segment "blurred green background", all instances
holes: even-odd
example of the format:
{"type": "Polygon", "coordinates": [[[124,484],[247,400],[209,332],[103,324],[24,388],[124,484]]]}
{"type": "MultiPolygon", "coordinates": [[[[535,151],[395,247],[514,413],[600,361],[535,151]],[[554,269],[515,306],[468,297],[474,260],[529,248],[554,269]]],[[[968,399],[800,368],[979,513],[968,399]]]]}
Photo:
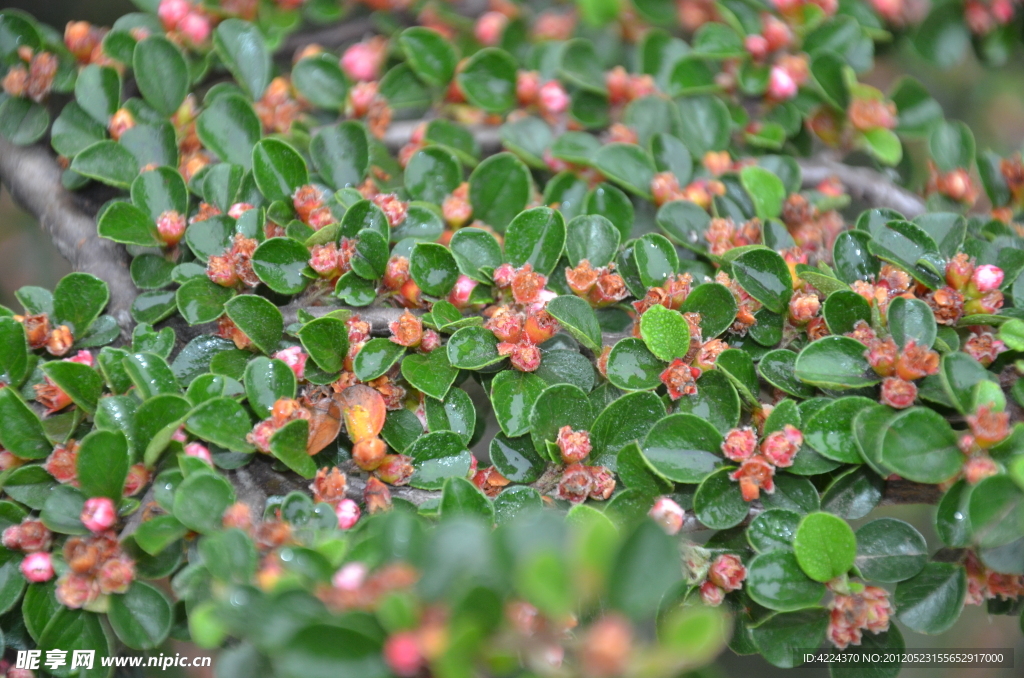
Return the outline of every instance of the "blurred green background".
{"type": "MultiPolygon", "coordinates": [[[[947,117],[965,120],[973,129],[980,149],[989,148],[1003,154],[1021,149],[1024,144],[1024,59],[1018,51],[1007,68],[988,70],[972,58],[951,71],[936,71],[899,42],[880,49],[877,69],[864,80],[884,90],[905,74],[920,79],[942,105],[947,117]]],[[[0,303],[17,308],[12,292],[23,285],[53,286],[70,269],[31,217],[19,209],[5,190],[0,197],[0,303]]],[[[1024,674],[1024,642],[1017,617],[989,616],[981,607],[968,607],[956,627],[939,637],[928,637],[903,630],[909,647],[1015,648],[1016,660],[1014,669],[905,669],[902,675],[943,678],[1016,678],[1024,674]]],[[[19,0],[4,5],[29,11],[42,21],[61,28],[72,18],[109,26],[121,14],[136,9],[130,0],[19,0]]],[[[755,675],[780,678],[794,673],[771,667],[758,657],[737,657],[727,652],[714,667],[702,673],[707,676],[740,676],[755,675]]],[[[932,527],[934,508],[921,506],[884,508],[871,517],[892,516],[911,522],[928,538],[933,550],[941,547],[932,527]]],[[[178,675],[206,678],[212,675],[207,669],[186,674],[173,670],[148,674],[168,678],[178,675]]],[[[824,668],[802,668],[795,671],[802,678],[817,678],[829,675],[824,668]]],[[[166,650],[183,652],[187,649],[177,645],[166,650]]]]}

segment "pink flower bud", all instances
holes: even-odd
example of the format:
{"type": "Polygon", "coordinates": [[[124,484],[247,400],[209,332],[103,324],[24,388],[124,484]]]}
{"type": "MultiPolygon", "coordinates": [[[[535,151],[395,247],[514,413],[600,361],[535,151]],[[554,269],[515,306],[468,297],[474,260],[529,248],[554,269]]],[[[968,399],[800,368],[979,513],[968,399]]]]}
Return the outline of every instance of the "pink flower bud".
{"type": "Polygon", "coordinates": [[[91,352],[84,350],[79,350],[76,355],[63,360],[67,362],[72,362],[85,365],[91,368],[95,368],[96,364],[91,352]]]}
{"type": "Polygon", "coordinates": [[[765,37],[759,34],[753,34],[746,37],[744,43],[745,48],[755,60],[762,60],[769,53],[769,42],[765,37]]]}
{"type": "Polygon", "coordinates": [[[772,99],[779,101],[787,100],[793,98],[797,93],[798,87],[794,79],[788,71],[778,66],[773,66],[770,71],[769,77],[768,96],[772,99]]]}
{"type": "Polygon", "coordinates": [[[191,10],[191,4],[186,0],[162,0],[159,5],[157,14],[166,30],[171,30],[177,27],[178,23],[182,21],[191,10]]]}
{"type": "Polygon", "coordinates": [[[733,429],[728,432],[721,447],[724,455],[729,459],[733,461],[740,462],[744,461],[753,455],[757,447],[757,437],[752,428],[748,427],[733,429]]]}
{"type": "Polygon", "coordinates": [[[989,264],[979,266],[973,271],[972,282],[979,292],[986,293],[998,289],[1004,279],[1004,272],[999,267],[989,264]]]}
{"type": "Polygon", "coordinates": [[[184,235],[187,225],[184,217],[176,211],[172,210],[163,212],[159,217],[157,221],[157,228],[160,238],[167,246],[172,247],[178,244],[184,235]]]}
{"type": "Polygon", "coordinates": [[[723,603],[725,592],[711,581],[706,581],[700,586],[699,593],[701,598],[705,605],[716,607],[723,603]]]}
{"type": "Polygon", "coordinates": [[[383,650],[384,659],[388,666],[394,674],[402,678],[410,678],[418,673],[423,663],[423,656],[416,637],[412,632],[399,632],[389,637],[385,643],[383,650]]]}
{"type": "Polygon", "coordinates": [[[717,557],[710,567],[708,575],[709,580],[727,592],[739,589],[746,577],[746,569],[738,556],[731,554],[724,554],[717,557]]]}
{"type": "Polygon", "coordinates": [[[963,465],[963,471],[964,477],[968,484],[972,485],[976,484],[985,478],[995,475],[999,473],[999,468],[995,461],[987,456],[976,456],[971,458],[963,465]]]}
{"type": "Polygon", "coordinates": [[[228,215],[237,220],[247,211],[254,209],[254,206],[248,203],[241,202],[231,205],[228,211],[228,215]]]}
{"type": "Polygon", "coordinates": [[[379,50],[367,43],[361,42],[350,46],[345,52],[341,59],[341,67],[350,78],[357,81],[372,81],[378,77],[381,61],[379,50]]]}
{"type": "Polygon", "coordinates": [[[20,525],[12,525],[4,530],[0,539],[0,543],[2,543],[3,547],[9,550],[16,550],[20,549],[21,540],[20,535],[21,530],[20,525]]]}
{"type": "Polygon", "coordinates": [[[273,356],[273,358],[280,360],[289,366],[294,373],[299,381],[303,381],[305,367],[308,356],[303,351],[301,346],[293,346],[277,352],[273,356]]]}
{"type": "Polygon", "coordinates": [[[209,37],[212,29],[211,28],[210,20],[204,15],[196,12],[190,12],[181,21],[177,26],[185,38],[195,45],[199,45],[205,42],[209,37]]]}
{"type": "Polygon", "coordinates": [[[539,97],[540,107],[546,112],[552,115],[557,115],[566,111],[570,104],[570,98],[560,83],[556,81],[549,81],[542,86],[539,91],[539,97]]]}
{"type": "Polygon", "coordinates": [[[556,442],[561,454],[561,457],[564,463],[569,464],[579,462],[586,458],[590,453],[592,448],[588,431],[575,431],[569,426],[563,426],[558,432],[556,442]]]}
{"type": "Polygon", "coordinates": [[[664,529],[667,534],[672,535],[676,534],[681,530],[685,516],[684,510],[675,501],[668,497],[662,497],[657,498],[648,515],[664,529]]]}
{"type": "Polygon", "coordinates": [[[459,309],[464,308],[468,303],[472,292],[478,283],[474,280],[465,275],[460,275],[452,289],[447,300],[459,309]]]}
{"type": "Polygon", "coordinates": [[[492,275],[495,284],[500,288],[505,288],[510,286],[514,277],[516,270],[511,264],[505,263],[497,267],[494,271],[492,275]]]}
{"type": "Polygon", "coordinates": [[[186,456],[195,457],[203,460],[213,466],[213,463],[211,453],[207,447],[197,442],[193,442],[185,446],[184,451],[186,456]]]}
{"type": "Polygon", "coordinates": [[[29,582],[36,583],[40,583],[48,581],[53,578],[54,572],[50,553],[38,552],[30,554],[24,558],[20,566],[21,572],[29,582]]]}
{"type": "Polygon", "coordinates": [[[483,14],[477,21],[474,28],[474,34],[477,40],[485,46],[495,46],[499,44],[503,33],[508,23],[508,17],[499,12],[491,11],[483,14]]]}
{"type": "Polygon", "coordinates": [[[332,578],[332,585],[336,588],[343,590],[350,591],[356,590],[362,586],[365,581],[368,574],[368,568],[363,562],[352,562],[345,565],[334,574],[332,578]]]}
{"type": "Polygon", "coordinates": [[[355,526],[359,519],[361,514],[360,508],[356,502],[347,498],[340,501],[336,508],[336,515],[338,519],[339,528],[343,530],[348,530],[355,526]]]}
{"type": "Polygon", "coordinates": [[[791,466],[794,458],[803,443],[803,437],[801,432],[793,426],[786,424],[783,429],[769,434],[762,443],[761,450],[767,460],[777,467],[783,468],[791,466]]]}
{"type": "Polygon", "coordinates": [[[109,529],[116,523],[117,517],[116,508],[113,501],[107,497],[92,497],[85,502],[81,515],[81,521],[91,532],[98,533],[109,529]]]}
{"type": "Polygon", "coordinates": [[[183,426],[181,426],[171,435],[171,440],[183,443],[187,442],[187,435],[185,431],[183,426]]]}
{"type": "Polygon", "coordinates": [[[440,335],[434,330],[428,329],[424,331],[419,348],[423,353],[428,353],[440,347],[441,343],[440,335]]]}

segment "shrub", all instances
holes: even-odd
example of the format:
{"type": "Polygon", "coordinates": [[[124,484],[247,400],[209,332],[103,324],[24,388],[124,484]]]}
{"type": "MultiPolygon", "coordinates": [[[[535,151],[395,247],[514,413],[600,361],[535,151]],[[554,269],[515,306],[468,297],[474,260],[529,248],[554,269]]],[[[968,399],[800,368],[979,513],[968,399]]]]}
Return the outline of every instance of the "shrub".
{"type": "MultiPolygon", "coordinates": [[[[911,2],[580,1],[574,6],[493,2],[490,12],[437,2],[135,0],[140,9],[105,29],[74,22],[61,34],[12,9],[0,13],[4,97],[0,109],[0,175],[77,268],[52,290],[20,288],[20,312],[0,307],[0,612],[7,649],[154,651],[171,638],[220,649],[217,676],[672,676],[708,663],[727,646],[789,668],[802,648],[902,650],[901,626],[932,635],[952,628],[965,604],[986,604],[990,614],[1019,614],[1024,586],[1024,315],[1023,164],[976,148],[973,136],[911,78],[884,93],[858,80],[871,69],[874,44],[900,36],[941,65],[954,64],[969,44],[995,65],[1019,43],[1018,2],[943,3],[926,16],[911,2]],[[937,553],[911,524],[885,517],[851,528],[881,503],[936,503],[937,553]],[[925,139],[926,159],[904,155],[904,141],[925,139]],[[915,159],[928,173],[920,192],[909,190],[915,159]]],[[[834,675],[894,676],[900,667],[834,664],[834,675]]],[[[52,675],[110,676],[99,663],[90,671],[51,666],[52,675]]]]}

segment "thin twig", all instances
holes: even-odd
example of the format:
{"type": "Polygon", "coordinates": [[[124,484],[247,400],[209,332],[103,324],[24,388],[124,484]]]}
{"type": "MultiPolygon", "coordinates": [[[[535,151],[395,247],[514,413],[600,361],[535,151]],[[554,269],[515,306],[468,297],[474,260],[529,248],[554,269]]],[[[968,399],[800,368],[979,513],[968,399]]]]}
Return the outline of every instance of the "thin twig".
{"type": "Polygon", "coordinates": [[[910,219],[927,211],[924,200],[916,194],[900,187],[887,177],[876,171],[866,167],[854,167],[826,157],[815,157],[808,159],[797,159],[802,171],[802,178],[805,186],[812,186],[833,177],[837,178],[846,188],[850,195],[866,203],[872,207],[885,207],[898,211],[910,219]]]}
{"type": "Polygon", "coordinates": [[[39,220],[41,226],[48,234],[62,256],[69,261],[75,270],[92,274],[105,281],[110,289],[110,301],[107,311],[118,323],[124,335],[128,336],[134,323],[130,313],[131,306],[138,293],[129,272],[131,258],[124,247],[97,236],[95,220],[82,208],[74,195],[62,186],[61,179],[62,172],[53,155],[43,145],[17,146],[0,136],[0,178],[18,203],[39,220]]]}

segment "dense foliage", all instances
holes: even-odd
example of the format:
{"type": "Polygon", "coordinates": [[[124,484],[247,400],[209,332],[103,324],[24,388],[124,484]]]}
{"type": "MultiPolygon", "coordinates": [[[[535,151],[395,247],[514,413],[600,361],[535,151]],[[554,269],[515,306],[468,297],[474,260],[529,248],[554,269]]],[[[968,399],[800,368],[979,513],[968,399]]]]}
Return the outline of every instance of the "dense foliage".
{"type": "MultiPolygon", "coordinates": [[[[913,49],[947,67],[969,48],[996,67],[1019,50],[1019,2],[862,0],[577,0],[576,5],[494,0],[487,11],[438,2],[302,0],[134,0],[140,9],[108,29],[72,22],[62,34],[14,10],[0,12],[1,134],[18,147],[49,139],[69,190],[101,197],[97,234],[127,247],[136,288],[131,327],[105,314],[112,289],[93,274],[71,273],[52,291],[24,286],[18,311],[0,307],[0,648],[150,652],[171,638],[222,649],[216,675],[369,678],[381,676],[673,676],[711,661],[724,647],[793,667],[797,648],[903,647],[897,624],[927,635],[951,629],[965,604],[985,604],[991,614],[1020,614],[1024,583],[1024,422],[1024,164],[977,148],[972,135],[909,77],[887,94],[859,82],[878,49],[913,49]],[[842,176],[808,181],[802,162],[854,159],[907,208],[877,203],[878,185],[847,193],[842,176]],[[882,501],[936,501],[937,553],[911,524],[882,517],[852,529],[882,501]],[[337,53],[303,39],[302,24],[344,20],[357,31],[318,33],[337,53]]],[[[834,665],[833,676],[895,676],[900,666],[834,665]]],[[[110,676],[99,664],[90,671],[55,665],[46,676],[110,676]]]]}

